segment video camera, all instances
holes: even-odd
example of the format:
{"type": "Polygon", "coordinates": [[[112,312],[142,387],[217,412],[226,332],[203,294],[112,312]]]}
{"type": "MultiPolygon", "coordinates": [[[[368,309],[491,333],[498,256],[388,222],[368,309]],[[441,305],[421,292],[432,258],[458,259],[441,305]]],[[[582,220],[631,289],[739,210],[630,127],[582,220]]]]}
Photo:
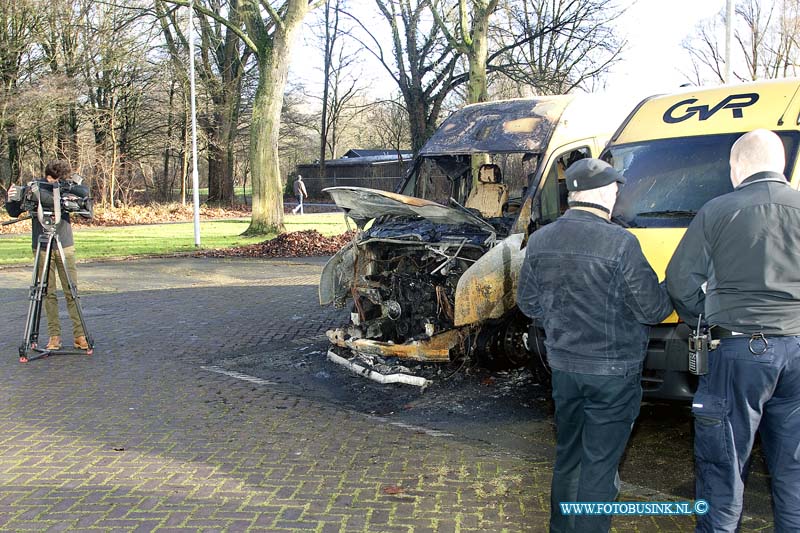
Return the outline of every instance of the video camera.
{"type": "Polygon", "coordinates": [[[54,188],[59,188],[60,206],[61,210],[70,213],[75,213],[87,219],[93,218],[93,201],[89,188],[78,181],[60,181],[54,184],[44,180],[37,180],[15,188],[15,194],[9,196],[9,201],[20,202],[22,211],[35,212],[41,204],[43,210],[52,212],[54,208],[54,188]]]}

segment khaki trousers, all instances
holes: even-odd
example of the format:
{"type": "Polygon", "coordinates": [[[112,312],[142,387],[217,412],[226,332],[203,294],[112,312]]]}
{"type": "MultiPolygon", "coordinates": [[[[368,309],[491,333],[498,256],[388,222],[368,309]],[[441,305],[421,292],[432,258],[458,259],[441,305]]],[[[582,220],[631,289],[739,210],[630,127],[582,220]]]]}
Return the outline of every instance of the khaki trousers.
{"type": "MultiPolygon", "coordinates": [[[[47,318],[49,336],[61,336],[61,329],[59,317],[59,308],[56,296],[56,270],[60,281],[60,285],[65,296],[68,311],[73,327],[73,338],[85,335],[81,322],[78,307],[69,289],[66,274],[69,273],[69,277],[77,291],[77,272],[74,246],[63,248],[66,261],[66,270],[54,241],[48,279],[48,288],[44,300],[45,313],[47,318]]],[[[37,276],[41,279],[46,257],[45,251],[41,251],[39,258],[39,263],[37,276]]]]}

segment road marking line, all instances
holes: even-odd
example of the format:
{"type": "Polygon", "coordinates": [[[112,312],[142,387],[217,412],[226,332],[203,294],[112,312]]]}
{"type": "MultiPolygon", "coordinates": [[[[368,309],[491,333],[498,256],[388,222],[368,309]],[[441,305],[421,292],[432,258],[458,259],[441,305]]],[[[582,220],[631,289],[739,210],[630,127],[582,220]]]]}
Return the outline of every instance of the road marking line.
{"type": "Polygon", "coordinates": [[[201,366],[200,368],[204,370],[216,373],[221,374],[241,380],[260,385],[277,385],[277,383],[234,371],[229,371],[216,366],[201,366]]]}
{"type": "Polygon", "coordinates": [[[359,413],[369,419],[411,431],[423,433],[430,436],[439,437],[454,437],[454,435],[443,431],[429,429],[424,427],[399,422],[391,421],[385,418],[374,415],[368,415],[359,413]]]}

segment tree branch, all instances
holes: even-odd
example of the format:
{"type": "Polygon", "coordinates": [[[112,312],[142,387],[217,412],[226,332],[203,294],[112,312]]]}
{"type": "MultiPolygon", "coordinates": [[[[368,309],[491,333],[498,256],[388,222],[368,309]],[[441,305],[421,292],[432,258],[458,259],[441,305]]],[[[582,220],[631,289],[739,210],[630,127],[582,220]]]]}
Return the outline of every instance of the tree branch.
{"type": "MultiPolygon", "coordinates": [[[[210,17],[224,25],[242,39],[243,43],[247,46],[257,55],[260,53],[259,49],[254,41],[239,27],[233,24],[228,20],[220,15],[215,13],[199,3],[194,3],[194,9],[198,12],[210,17]]],[[[190,3],[186,0],[162,0],[166,2],[185,7],[189,7],[190,3]]]]}

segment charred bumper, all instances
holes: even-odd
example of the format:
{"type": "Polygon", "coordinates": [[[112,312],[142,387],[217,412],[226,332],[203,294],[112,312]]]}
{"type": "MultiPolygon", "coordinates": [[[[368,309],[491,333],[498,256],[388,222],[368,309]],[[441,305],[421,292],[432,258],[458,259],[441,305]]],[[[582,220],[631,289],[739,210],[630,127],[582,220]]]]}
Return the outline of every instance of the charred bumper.
{"type": "Polygon", "coordinates": [[[466,339],[468,334],[466,328],[458,328],[439,333],[427,339],[408,341],[402,344],[359,338],[347,338],[346,330],[340,329],[327,330],[326,334],[332,344],[355,351],[360,353],[385,357],[395,357],[399,359],[426,362],[449,362],[451,349],[461,346],[466,339]]]}

